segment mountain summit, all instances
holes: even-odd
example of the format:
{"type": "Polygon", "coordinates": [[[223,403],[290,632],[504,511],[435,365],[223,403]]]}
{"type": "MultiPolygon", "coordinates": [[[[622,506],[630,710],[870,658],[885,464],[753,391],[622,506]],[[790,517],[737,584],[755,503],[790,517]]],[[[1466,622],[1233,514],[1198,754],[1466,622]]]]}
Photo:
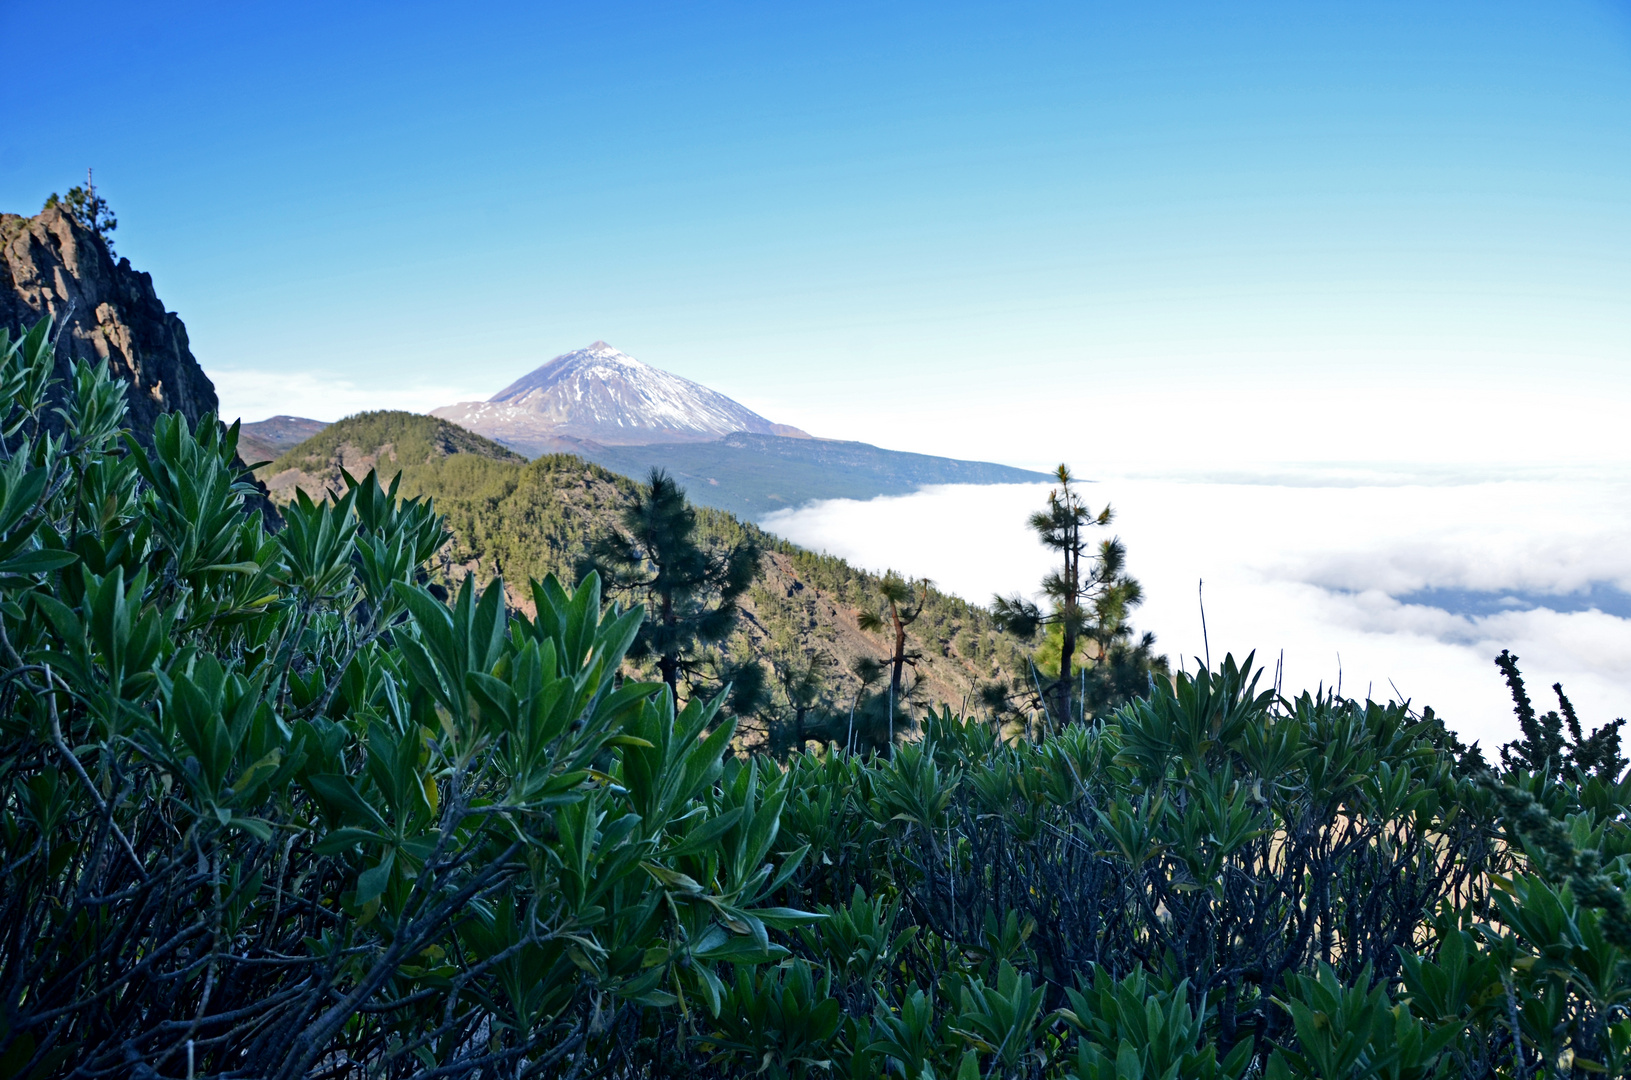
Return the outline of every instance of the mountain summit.
{"type": "Polygon", "coordinates": [[[554,358],[483,402],[466,402],[433,410],[433,414],[528,456],[567,452],[629,476],[644,477],[653,468],[664,468],[681,481],[692,501],[754,518],[816,499],[857,498],[908,493],[928,484],[1025,483],[1048,480],[1048,475],[999,465],[892,451],[861,443],[815,438],[796,428],[776,424],[712,389],[642,362],[601,341],[554,358]]]}
{"type": "Polygon", "coordinates": [[[433,410],[433,414],[506,444],[535,453],[574,448],[579,441],[614,446],[708,442],[736,432],[809,438],[803,431],[772,422],[716,391],[638,360],[599,340],[589,346],[555,357],[484,402],[465,402],[433,410]]]}

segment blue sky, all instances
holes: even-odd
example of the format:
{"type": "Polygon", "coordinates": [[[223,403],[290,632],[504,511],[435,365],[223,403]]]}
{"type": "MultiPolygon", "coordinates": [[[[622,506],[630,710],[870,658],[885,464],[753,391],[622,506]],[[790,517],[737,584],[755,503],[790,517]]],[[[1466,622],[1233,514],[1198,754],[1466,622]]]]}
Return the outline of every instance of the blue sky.
{"type": "Polygon", "coordinates": [[[369,403],[421,406],[490,393],[548,357],[599,338],[809,430],[907,448],[1014,460],[1339,461],[1598,461],[1631,457],[1615,428],[1631,400],[1631,16],[1625,3],[653,5],[317,5],[283,4],[3,5],[0,39],[40,43],[41,73],[14,78],[0,145],[0,209],[30,211],[92,166],[122,221],[116,241],[188,323],[196,353],[238,409],[332,415],[369,403]]]}

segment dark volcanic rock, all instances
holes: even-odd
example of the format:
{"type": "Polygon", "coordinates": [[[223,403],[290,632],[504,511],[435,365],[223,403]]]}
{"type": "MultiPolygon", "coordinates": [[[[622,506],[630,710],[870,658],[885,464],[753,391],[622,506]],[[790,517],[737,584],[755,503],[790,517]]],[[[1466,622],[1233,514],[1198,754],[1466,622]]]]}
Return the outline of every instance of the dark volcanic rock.
{"type": "MultiPolygon", "coordinates": [[[[150,445],[155,420],[164,411],[179,411],[195,429],[201,416],[219,410],[215,388],[190,351],[186,329],[178,315],[167,311],[156,295],[150,274],[134,270],[127,258],[114,259],[104,240],[59,208],[49,208],[31,218],[0,213],[0,324],[16,335],[45,315],[53,315],[58,336],[56,371],[59,394],[70,378],[74,359],[107,360],[112,376],[125,380],[129,428],[138,439],[150,445]]],[[[259,492],[250,502],[274,529],[281,523],[262,483],[248,476],[259,492]]]]}
{"type": "Polygon", "coordinates": [[[45,314],[54,316],[59,327],[67,320],[58,345],[58,377],[68,378],[73,359],[108,360],[112,374],[127,381],[130,427],[146,441],[160,412],[176,410],[195,425],[202,414],[218,409],[216,390],[190,351],[186,329],[177,314],[167,311],[156,295],[150,274],[134,270],[127,258],[114,259],[104,241],[57,207],[30,217],[0,213],[0,324],[16,334],[45,314]]]}

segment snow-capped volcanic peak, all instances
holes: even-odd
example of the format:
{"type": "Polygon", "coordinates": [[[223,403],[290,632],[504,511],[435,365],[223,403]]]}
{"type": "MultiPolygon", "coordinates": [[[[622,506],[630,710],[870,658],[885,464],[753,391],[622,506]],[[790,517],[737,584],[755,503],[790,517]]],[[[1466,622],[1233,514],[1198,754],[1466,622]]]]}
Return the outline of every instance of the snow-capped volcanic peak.
{"type": "Polygon", "coordinates": [[[497,438],[531,435],[587,439],[609,445],[714,440],[736,431],[783,435],[791,432],[728,398],[697,383],[649,365],[598,340],[590,346],[554,358],[482,403],[467,403],[438,410],[434,413],[497,438]]]}

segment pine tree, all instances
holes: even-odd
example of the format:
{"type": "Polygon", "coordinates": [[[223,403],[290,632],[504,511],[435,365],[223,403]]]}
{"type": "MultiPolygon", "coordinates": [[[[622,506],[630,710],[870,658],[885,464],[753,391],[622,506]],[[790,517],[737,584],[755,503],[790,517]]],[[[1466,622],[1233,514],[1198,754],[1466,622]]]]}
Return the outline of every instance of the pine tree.
{"type": "Polygon", "coordinates": [[[1044,708],[1058,725],[1070,721],[1077,680],[1084,698],[1097,698],[1100,704],[1119,698],[1124,700],[1130,665],[1145,683],[1151,666],[1165,666],[1152,656],[1153,636],[1147,634],[1137,647],[1126,646],[1132,631],[1126,620],[1131,609],[1143,601],[1141,585],[1125,573],[1125,547],[1118,538],[1103,540],[1094,551],[1086,535],[1089,529],[1106,527],[1114,520],[1114,511],[1108,504],[1096,515],[1073,487],[1075,478],[1063,463],[1055,471],[1058,486],[1049,492],[1047,509],[1032,514],[1028,523],[1042,543],[1060,555],[1060,566],[1046,575],[1040,585],[1052,609],[1045,614],[1037,604],[1020,596],[993,598],[994,613],[1000,626],[1022,638],[1032,638],[1042,627],[1056,628],[1060,634],[1058,663],[1051,682],[1042,692],[1044,708]],[[1072,665],[1083,641],[1091,643],[1096,693],[1087,694],[1086,673],[1079,681],[1072,665]]]}
{"type": "Polygon", "coordinates": [[[822,700],[826,687],[825,672],[830,662],[825,655],[814,651],[805,653],[785,653],[772,659],[776,677],[792,713],[792,750],[803,752],[807,736],[807,720],[811,711],[822,700]]]}
{"type": "Polygon", "coordinates": [[[915,667],[920,655],[907,649],[906,630],[922,613],[931,583],[925,579],[919,582],[915,605],[912,585],[897,573],[890,571],[879,584],[878,591],[886,605],[886,611],[863,610],[858,616],[858,626],[862,631],[890,633],[892,637],[891,654],[886,662],[890,670],[889,703],[889,735],[892,746],[895,727],[894,712],[901,695],[904,669],[908,665],[915,667]]]}
{"type": "Polygon", "coordinates": [[[622,514],[621,527],[595,539],[578,572],[599,571],[610,592],[645,603],[648,614],[629,656],[636,659],[654,658],[662,679],[677,702],[681,674],[692,674],[702,649],[726,639],[735,623],[738,602],[753,580],[761,556],[758,546],[750,537],[726,549],[708,549],[696,540],[697,517],[681,489],[662,469],[653,469],[648,484],[622,514]]]}
{"type": "Polygon", "coordinates": [[[85,187],[77,186],[70,188],[65,198],[54,192],[45,200],[44,209],[59,207],[80,224],[97,234],[107,246],[111,255],[112,251],[111,235],[117,228],[118,222],[112,215],[107,202],[98,193],[93,180],[93,171],[88,167],[85,187]]]}

